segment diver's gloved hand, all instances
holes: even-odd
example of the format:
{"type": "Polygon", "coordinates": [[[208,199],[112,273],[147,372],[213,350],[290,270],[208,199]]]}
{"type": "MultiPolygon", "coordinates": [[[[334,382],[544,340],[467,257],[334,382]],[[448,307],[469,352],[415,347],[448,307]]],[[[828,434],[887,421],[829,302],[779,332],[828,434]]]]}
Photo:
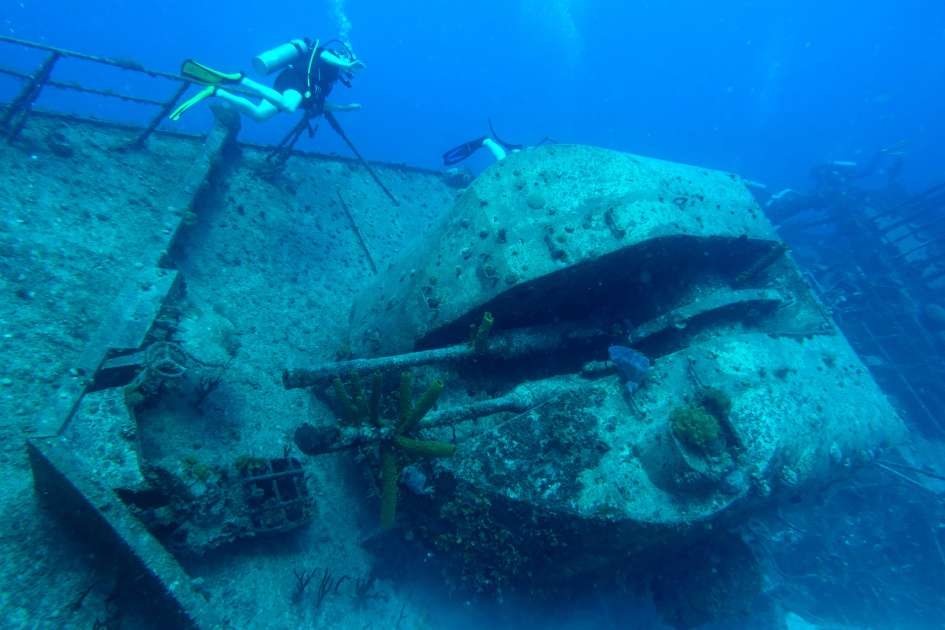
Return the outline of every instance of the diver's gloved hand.
{"type": "Polygon", "coordinates": [[[344,104],[330,103],[326,103],[324,108],[328,111],[339,112],[356,111],[362,109],[362,105],[358,103],[344,104]]]}
{"type": "Polygon", "coordinates": [[[348,54],[341,54],[328,50],[323,50],[320,54],[320,59],[324,62],[336,67],[344,72],[353,73],[360,71],[366,67],[362,61],[352,56],[349,58],[348,54]]]}
{"type": "Polygon", "coordinates": [[[366,68],[364,62],[359,59],[348,60],[343,68],[349,72],[357,72],[362,70],[366,68]]]}

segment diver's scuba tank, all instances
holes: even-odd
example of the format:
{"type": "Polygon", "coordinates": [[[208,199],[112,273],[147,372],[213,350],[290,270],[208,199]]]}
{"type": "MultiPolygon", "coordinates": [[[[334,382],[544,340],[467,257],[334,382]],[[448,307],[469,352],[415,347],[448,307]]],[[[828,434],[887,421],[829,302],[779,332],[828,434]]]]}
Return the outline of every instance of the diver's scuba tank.
{"type": "Polygon", "coordinates": [[[309,45],[304,39],[294,39],[257,55],[252,61],[255,71],[261,74],[269,74],[287,66],[309,52],[309,45]]]}

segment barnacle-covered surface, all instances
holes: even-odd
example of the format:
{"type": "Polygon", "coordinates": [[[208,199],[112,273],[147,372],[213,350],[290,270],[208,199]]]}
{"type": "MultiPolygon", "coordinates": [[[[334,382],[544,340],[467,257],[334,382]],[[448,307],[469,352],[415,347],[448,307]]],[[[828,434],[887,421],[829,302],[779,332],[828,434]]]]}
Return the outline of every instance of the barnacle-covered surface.
{"type": "Polygon", "coordinates": [[[645,385],[630,399],[616,374],[595,380],[561,380],[562,394],[551,402],[463,441],[454,460],[446,463],[457,484],[435,528],[421,525],[436,546],[462,556],[463,574],[481,588],[502,588],[518,581],[553,589],[577,572],[592,570],[660,543],[685,540],[688,535],[736,524],[770,501],[840,476],[874,459],[877,453],[900,438],[902,430],[894,411],[857,358],[841,338],[829,336],[800,339],[749,333],[716,338],[656,359],[645,385]],[[676,409],[695,403],[703,383],[709,383],[731,399],[731,410],[723,419],[722,435],[703,453],[675,436],[671,420],[676,409]],[[444,511],[485,501],[489,506],[462,521],[478,535],[457,535],[444,511]],[[515,565],[498,569],[491,561],[497,554],[516,559],[515,565]]]}
{"type": "Polygon", "coordinates": [[[362,293],[353,311],[352,345],[359,352],[387,354],[412,348],[415,344],[436,345],[462,337],[474,311],[484,308],[497,314],[506,326],[534,324],[539,320],[586,317],[588,306],[602,301],[593,279],[605,274],[630,286],[647,274],[651,286],[658,286],[680,271],[681,260],[666,257],[667,251],[691,245],[700,248],[686,264],[702,267],[724,267],[765,248],[777,236],[740,179],[735,175],[592,147],[573,145],[548,145],[517,153],[487,170],[463,194],[435,228],[415,243],[406,259],[380,277],[373,289],[362,293]]]}
{"type": "Polygon", "coordinates": [[[753,512],[804,487],[821,485],[870,460],[902,436],[901,420],[809,289],[742,182],[732,175],[587,147],[551,146],[525,151],[491,167],[461,196],[436,227],[359,296],[352,311],[352,347],[373,355],[462,342],[484,311],[494,318],[493,336],[524,328],[549,339],[513,357],[490,353],[486,343],[475,360],[446,367],[447,381],[466,394],[453,396],[454,403],[504,394],[523,382],[546,383],[555,393],[523,412],[498,414],[456,426],[457,455],[427,469],[437,480],[434,496],[415,496],[406,521],[455,564],[454,577],[477,590],[492,592],[518,587],[553,593],[576,575],[589,574],[658,545],[680,545],[715,528],[738,525],[753,512]],[[652,365],[642,381],[630,383],[601,363],[611,345],[631,345],[648,357],[652,365]]]}

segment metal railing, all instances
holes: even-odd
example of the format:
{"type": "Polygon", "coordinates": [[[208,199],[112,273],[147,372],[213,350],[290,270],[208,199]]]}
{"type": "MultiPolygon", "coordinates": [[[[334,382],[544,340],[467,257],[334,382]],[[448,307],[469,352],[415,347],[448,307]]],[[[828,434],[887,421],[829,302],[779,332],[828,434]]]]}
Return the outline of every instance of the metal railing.
{"type": "Polygon", "coordinates": [[[34,104],[46,87],[68,90],[145,105],[159,107],[158,111],[131,142],[121,148],[141,148],[149,137],[176,106],[180,99],[192,83],[179,75],[148,69],[133,61],[115,59],[87,54],[8,36],[0,36],[0,43],[47,52],[46,57],[32,74],[0,66],[0,74],[24,81],[21,89],[0,114],[0,133],[10,142],[14,141],[23,130],[32,112],[34,104]],[[52,79],[59,60],[67,58],[108,66],[154,78],[167,79],[180,85],[167,100],[153,99],[108,89],[87,87],[75,82],[52,79]]]}
{"type": "Polygon", "coordinates": [[[938,283],[945,270],[930,270],[933,264],[940,265],[945,258],[945,181],[921,193],[876,209],[852,211],[847,206],[826,204],[814,220],[781,224],[781,233],[787,242],[803,243],[819,237],[811,231],[830,225],[833,244],[830,248],[817,248],[816,264],[810,271],[815,289],[832,310],[838,325],[860,355],[871,359],[871,370],[878,383],[896,398],[908,417],[924,431],[940,438],[945,435],[945,361],[942,355],[943,339],[936,336],[922,316],[924,305],[945,301],[945,293],[938,283]]]}

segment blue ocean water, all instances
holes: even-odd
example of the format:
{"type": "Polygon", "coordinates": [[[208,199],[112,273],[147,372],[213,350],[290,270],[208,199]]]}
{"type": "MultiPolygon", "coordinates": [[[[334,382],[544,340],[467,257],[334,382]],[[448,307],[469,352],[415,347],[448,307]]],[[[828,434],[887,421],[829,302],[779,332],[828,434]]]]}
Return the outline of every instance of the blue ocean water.
{"type": "MultiPolygon", "coordinates": [[[[93,0],[80,4],[20,1],[7,3],[3,18],[3,33],[119,58],[133,58],[148,67],[172,72],[189,56],[215,67],[249,70],[252,55],[293,37],[332,38],[344,32],[368,67],[349,93],[365,110],[346,117],[346,126],[366,155],[374,159],[436,167],[443,150],[486,133],[489,117],[499,133],[515,143],[534,143],[547,136],[561,142],[586,143],[733,171],[775,187],[803,184],[811,165],[831,160],[865,160],[882,147],[905,141],[909,181],[928,184],[940,174],[945,133],[945,6],[931,0],[799,2],[617,2],[612,0],[488,1],[472,5],[447,2],[380,3],[367,0],[269,3],[165,2],[145,9],[140,3],[93,0]]],[[[273,140],[278,123],[251,130],[246,137],[273,140]]],[[[326,133],[314,145],[321,150],[342,150],[326,133]]],[[[199,129],[206,119],[187,123],[199,129]]]]}
{"type": "MultiPolygon", "coordinates": [[[[295,37],[343,38],[366,65],[349,88],[337,86],[331,100],[361,103],[362,110],[337,114],[351,138],[367,159],[440,170],[443,151],[494,131],[505,140],[530,146],[543,140],[595,146],[735,173],[759,185],[752,188],[818,296],[819,309],[837,321],[922,446],[905,462],[877,453],[853,483],[809,492],[790,491],[798,473],[788,466],[777,473],[783,493],[768,520],[747,519],[738,530],[739,543],[723,540],[716,549],[699,547],[645,562],[666,569],[645,594],[636,590],[630,565],[605,587],[585,580],[570,597],[536,605],[525,591],[488,601],[441,591],[440,575],[421,562],[390,561],[378,578],[394,584],[404,575],[423,587],[410,596],[444,627],[562,627],[668,627],[654,607],[684,609],[686,594],[670,593],[673,576],[685,576],[689,560],[720,575],[727,559],[752,555],[765,576],[759,603],[738,621],[722,618],[704,627],[943,628],[942,475],[945,321],[941,220],[945,217],[945,3],[928,0],[872,1],[617,2],[613,0],[488,0],[478,3],[387,3],[373,0],[261,3],[169,0],[158,4],[96,0],[77,3],[9,1],[0,18],[0,34],[140,64],[174,74],[188,57],[220,69],[250,72],[253,55],[295,37]],[[877,229],[883,241],[868,240],[860,230],[866,223],[877,229]],[[880,241],[886,258],[874,260],[880,241]]],[[[59,64],[70,80],[160,99],[169,97],[176,85],[66,59],[59,64]]],[[[119,102],[47,88],[36,107],[143,124],[152,111],[119,102]]],[[[278,142],[296,120],[280,116],[264,124],[244,120],[241,139],[266,144],[278,142]]],[[[0,42],[1,66],[32,73],[44,54],[0,42]]],[[[323,124],[315,138],[301,137],[299,149],[349,155],[346,145],[323,124]]],[[[177,122],[162,121],[161,129],[204,133],[213,121],[202,105],[177,122]]],[[[406,468],[399,480],[423,501],[435,485],[420,468],[406,468]]],[[[829,445],[822,445],[836,468],[855,469],[859,464],[829,445]]],[[[494,162],[482,149],[463,164],[477,174],[494,162]]],[[[0,75],[0,103],[15,95],[19,83],[0,75]]],[[[648,374],[648,363],[633,374],[630,396],[648,374]]],[[[733,474],[724,481],[736,490],[749,481],[733,474]]],[[[713,415],[705,402],[692,406],[702,419],[713,415]]],[[[788,369],[770,377],[789,383],[788,369]]],[[[394,627],[386,616],[372,627],[394,627]]],[[[677,628],[699,624],[675,618],[677,628]]],[[[548,440],[573,446],[567,436],[548,440]]]]}

